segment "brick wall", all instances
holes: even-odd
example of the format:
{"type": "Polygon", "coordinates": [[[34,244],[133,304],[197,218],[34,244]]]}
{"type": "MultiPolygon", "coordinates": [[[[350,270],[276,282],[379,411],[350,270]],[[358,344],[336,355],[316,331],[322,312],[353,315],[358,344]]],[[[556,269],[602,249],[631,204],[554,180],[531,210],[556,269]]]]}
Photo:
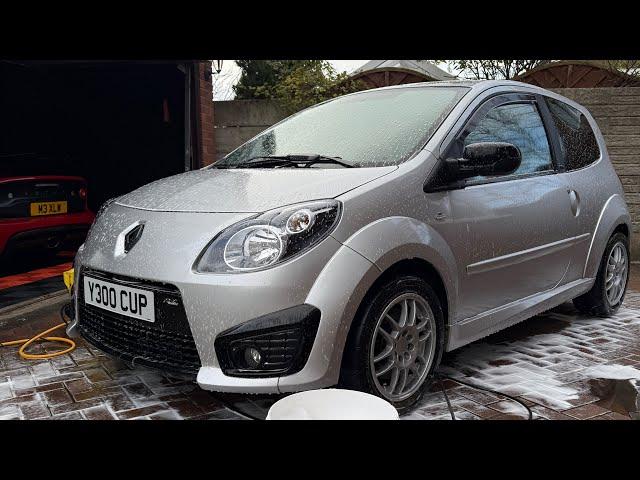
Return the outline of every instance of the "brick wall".
{"type": "Polygon", "coordinates": [[[202,62],[197,64],[196,73],[200,81],[195,84],[199,84],[198,101],[198,113],[200,117],[201,131],[199,132],[200,136],[200,152],[201,166],[209,165],[215,161],[214,115],[213,104],[213,95],[211,77],[209,73],[211,69],[211,62],[202,62]]]}
{"type": "Polygon", "coordinates": [[[632,244],[632,260],[640,261],[640,87],[617,87],[619,88],[565,89],[552,89],[556,92],[579,103],[585,107],[592,113],[602,132],[613,164],[624,187],[626,200],[631,213],[633,225],[632,244]]]}

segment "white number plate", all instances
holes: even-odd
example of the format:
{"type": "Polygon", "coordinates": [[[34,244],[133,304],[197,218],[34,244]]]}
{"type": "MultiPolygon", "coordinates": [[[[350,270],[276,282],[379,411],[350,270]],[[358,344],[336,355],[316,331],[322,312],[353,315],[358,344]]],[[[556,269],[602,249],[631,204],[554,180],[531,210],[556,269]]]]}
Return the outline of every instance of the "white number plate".
{"type": "Polygon", "coordinates": [[[154,296],[154,292],[135,288],[129,287],[84,276],[84,299],[85,303],[91,305],[113,312],[130,317],[150,322],[155,322],[154,296]]]}

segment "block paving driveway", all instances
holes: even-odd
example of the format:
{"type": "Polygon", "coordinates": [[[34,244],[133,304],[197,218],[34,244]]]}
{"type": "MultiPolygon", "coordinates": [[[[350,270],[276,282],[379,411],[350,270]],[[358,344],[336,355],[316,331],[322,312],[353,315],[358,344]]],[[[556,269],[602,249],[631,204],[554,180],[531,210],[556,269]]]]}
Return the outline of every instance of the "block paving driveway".
{"type": "MultiPolygon", "coordinates": [[[[569,303],[446,355],[439,371],[442,375],[518,397],[530,407],[535,419],[570,420],[626,420],[638,417],[640,378],[640,292],[628,291],[624,306],[614,318],[604,319],[579,315],[569,303]]],[[[80,341],[76,350],[67,355],[43,361],[24,361],[18,357],[16,347],[0,347],[0,419],[243,419],[239,412],[263,419],[274,397],[211,394],[202,390],[190,382],[171,378],[141,367],[131,368],[80,341]]],[[[441,384],[436,383],[405,419],[452,419],[441,387],[446,389],[456,419],[527,419],[528,413],[521,405],[498,394],[489,393],[446,379],[441,384]]],[[[24,315],[0,319],[0,341],[27,337],[58,323],[59,304],[40,308],[24,315]]],[[[50,349],[48,344],[34,346],[34,352],[50,349]]]]}

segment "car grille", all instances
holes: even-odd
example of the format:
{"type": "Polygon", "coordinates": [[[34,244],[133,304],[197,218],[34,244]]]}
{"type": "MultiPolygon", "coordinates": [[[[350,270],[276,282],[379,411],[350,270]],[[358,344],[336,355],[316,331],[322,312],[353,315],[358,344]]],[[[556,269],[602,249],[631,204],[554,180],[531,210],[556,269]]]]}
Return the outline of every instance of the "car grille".
{"type": "Polygon", "coordinates": [[[107,353],[121,358],[136,365],[143,365],[183,376],[195,377],[201,364],[186,316],[180,293],[174,285],[145,281],[83,268],[78,285],[78,299],[79,331],[88,342],[107,353]],[[155,322],[151,323],[132,318],[84,303],[83,275],[127,286],[153,291],[155,299],[155,322]]]}

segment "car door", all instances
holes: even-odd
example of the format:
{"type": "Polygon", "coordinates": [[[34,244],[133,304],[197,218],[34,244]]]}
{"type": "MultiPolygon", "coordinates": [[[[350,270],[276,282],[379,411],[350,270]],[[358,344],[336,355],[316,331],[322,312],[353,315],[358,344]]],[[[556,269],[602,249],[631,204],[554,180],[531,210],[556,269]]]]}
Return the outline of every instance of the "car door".
{"type": "Polygon", "coordinates": [[[549,97],[544,97],[557,138],[560,152],[560,161],[564,171],[562,175],[568,186],[572,211],[577,220],[581,234],[588,237],[577,246],[575,261],[577,271],[573,273],[576,278],[582,278],[585,271],[585,264],[591,244],[591,238],[595,234],[600,213],[609,195],[602,193],[608,190],[604,187],[610,177],[610,173],[602,164],[595,166],[602,156],[596,137],[587,117],[577,109],[560,100],[549,97]],[[594,188],[593,178],[599,178],[601,188],[594,188]],[[593,166],[593,170],[585,171],[593,166]]]}
{"type": "Polygon", "coordinates": [[[554,155],[536,96],[527,94],[502,94],[490,98],[478,108],[445,152],[445,158],[461,158],[464,146],[479,142],[506,142],[518,146],[523,160],[516,171],[507,176],[467,178],[447,191],[449,210],[448,229],[465,240],[457,244],[464,246],[454,253],[459,263],[458,321],[499,310],[505,306],[555,287],[564,281],[574,253],[574,238],[578,229],[570,208],[567,184],[557,173],[554,155]]]}

